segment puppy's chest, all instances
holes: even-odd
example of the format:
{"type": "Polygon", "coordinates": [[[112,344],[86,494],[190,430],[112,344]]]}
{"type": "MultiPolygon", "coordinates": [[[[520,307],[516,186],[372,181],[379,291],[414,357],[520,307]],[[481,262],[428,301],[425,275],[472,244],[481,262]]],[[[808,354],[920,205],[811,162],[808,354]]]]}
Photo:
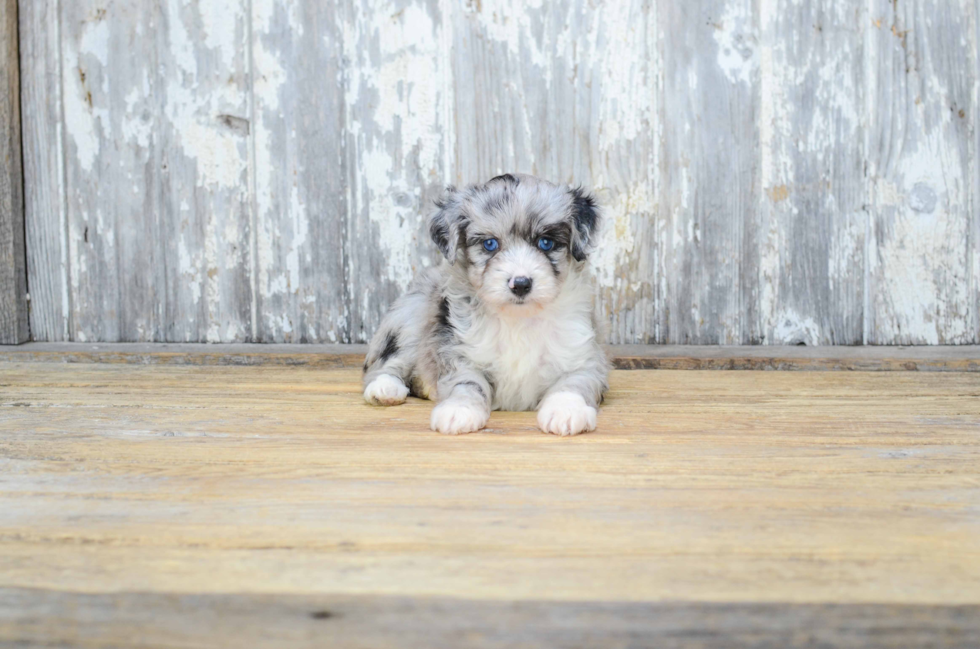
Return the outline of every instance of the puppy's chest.
{"type": "Polygon", "coordinates": [[[475,365],[487,374],[494,386],[494,408],[504,410],[532,410],[548,388],[562,376],[574,370],[583,354],[575,353],[591,340],[589,333],[575,323],[544,319],[527,319],[514,322],[485,322],[473,327],[465,338],[464,352],[475,365]]]}

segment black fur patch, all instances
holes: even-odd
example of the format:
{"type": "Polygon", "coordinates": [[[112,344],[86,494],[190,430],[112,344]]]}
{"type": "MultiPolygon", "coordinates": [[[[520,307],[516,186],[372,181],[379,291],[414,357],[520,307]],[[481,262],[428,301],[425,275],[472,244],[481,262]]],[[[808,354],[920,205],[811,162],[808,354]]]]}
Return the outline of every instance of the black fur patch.
{"type": "Polygon", "coordinates": [[[487,396],[482,386],[478,383],[474,381],[466,381],[458,383],[453,387],[467,386],[471,386],[479,393],[482,398],[486,399],[487,396]]]}
{"type": "Polygon", "coordinates": [[[516,177],[508,173],[504,173],[506,174],[499,175],[493,178],[489,182],[499,181],[498,180],[507,182],[511,183],[515,185],[519,185],[519,181],[516,177]]]}
{"type": "Polygon", "coordinates": [[[573,246],[572,253],[576,261],[582,261],[586,259],[586,254],[584,248],[588,243],[598,224],[598,216],[597,203],[594,197],[586,192],[580,186],[570,190],[573,198],[573,205],[572,216],[582,244],[573,246]]]}
{"type": "Polygon", "coordinates": [[[437,335],[447,339],[452,339],[455,335],[454,328],[450,320],[450,305],[448,297],[444,297],[439,305],[439,311],[437,317],[437,324],[436,331],[437,335]]]}
{"type": "Polygon", "coordinates": [[[439,309],[438,320],[440,327],[445,328],[451,328],[451,323],[449,322],[450,312],[449,297],[444,297],[440,303],[439,309]]]}
{"type": "Polygon", "coordinates": [[[507,198],[506,196],[497,195],[493,195],[486,198],[483,203],[484,211],[489,212],[501,212],[506,208],[507,198]]]}
{"type": "Polygon", "coordinates": [[[540,236],[548,236],[537,233],[534,228],[535,223],[538,221],[539,217],[536,213],[529,213],[525,223],[518,227],[517,223],[511,226],[510,233],[512,236],[516,236],[527,241],[533,245],[536,243],[536,239],[540,236]]]}
{"type": "Polygon", "coordinates": [[[399,350],[397,333],[392,332],[388,334],[385,346],[379,357],[379,361],[383,363],[389,358],[397,353],[399,350]]]}

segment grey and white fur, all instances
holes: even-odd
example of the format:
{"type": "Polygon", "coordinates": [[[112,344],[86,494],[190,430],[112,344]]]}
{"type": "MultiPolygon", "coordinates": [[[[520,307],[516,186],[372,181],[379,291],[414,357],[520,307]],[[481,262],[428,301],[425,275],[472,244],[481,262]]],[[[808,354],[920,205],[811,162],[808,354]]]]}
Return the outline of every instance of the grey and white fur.
{"type": "Polygon", "coordinates": [[[438,402],[431,414],[431,429],[448,434],[474,432],[486,426],[492,410],[537,410],[537,423],[543,431],[559,435],[573,435],[596,429],[597,408],[607,389],[608,361],[598,342],[591,276],[588,266],[600,219],[595,199],[580,188],[560,186],[527,175],[507,174],[461,190],[449,187],[430,220],[430,234],[446,261],[421,273],[403,296],[394,303],[371,342],[364,367],[364,398],[370,404],[388,406],[402,404],[410,394],[438,402]]]}

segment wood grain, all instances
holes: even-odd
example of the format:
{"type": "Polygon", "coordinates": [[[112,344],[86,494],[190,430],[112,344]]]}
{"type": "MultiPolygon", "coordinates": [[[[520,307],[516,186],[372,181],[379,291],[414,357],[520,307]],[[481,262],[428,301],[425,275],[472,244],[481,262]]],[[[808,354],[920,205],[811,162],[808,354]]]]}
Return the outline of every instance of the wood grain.
{"type": "Polygon", "coordinates": [[[27,292],[27,264],[25,254],[23,185],[21,145],[20,94],[18,44],[18,20],[16,0],[0,0],[0,344],[18,344],[29,340],[27,292]]]}
{"type": "Polygon", "coordinates": [[[254,111],[252,185],[255,216],[253,280],[255,293],[252,339],[257,342],[349,342],[346,242],[347,185],[343,43],[345,10],[342,3],[295,2],[284,0],[251,0],[251,46],[254,111]]]}
{"type": "Polygon", "coordinates": [[[752,0],[699,0],[692,2],[658,4],[664,43],[664,100],[663,207],[666,214],[664,340],[684,344],[745,344],[761,342],[747,324],[758,319],[758,227],[753,217],[762,201],[757,161],[759,156],[759,71],[757,14],[752,0]]]}
{"type": "Polygon", "coordinates": [[[391,303],[403,292],[419,270],[442,259],[429,239],[425,224],[433,203],[448,182],[454,115],[451,111],[451,56],[448,50],[446,7],[452,4],[433,0],[353,0],[348,3],[344,47],[348,177],[347,272],[342,281],[349,294],[349,336],[345,342],[367,343],[391,303]]]}
{"type": "Polygon", "coordinates": [[[846,649],[974,648],[980,633],[980,606],[723,604],[713,603],[512,602],[375,596],[179,594],[132,593],[90,594],[24,589],[0,589],[0,639],[18,647],[115,647],[124,644],[159,647],[331,647],[447,649],[532,648],[577,649],[585,646],[618,649],[646,647],[666,649],[697,647],[705,649],[790,649],[819,646],[846,649]]]}
{"type": "MultiPolygon", "coordinates": [[[[969,234],[971,243],[970,250],[971,257],[970,270],[967,282],[974,306],[972,327],[980,340],[980,218],[976,218],[976,213],[980,208],[980,92],[978,92],[973,103],[974,125],[973,131],[974,137],[974,156],[971,161],[971,176],[973,180],[973,190],[972,194],[974,218],[970,219],[969,234]]],[[[975,0],[973,12],[974,18],[974,36],[973,45],[977,75],[980,77],[980,0],[975,0]]]]}
{"type": "Polygon", "coordinates": [[[980,523],[975,514],[980,465],[980,374],[848,373],[614,372],[597,433],[564,440],[536,432],[533,413],[494,413],[486,433],[447,439],[428,430],[429,403],[415,400],[393,410],[368,407],[360,397],[360,369],[29,364],[0,364],[0,452],[4,466],[0,496],[0,586],[66,592],[111,593],[360,595],[522,601],[980,605],[980,523]]]}
{"type": "Polygon", "coordinates": [[[870,241],[872,295],[868,341],[874,343],[925,344],[959,344],[976,342],[978,335],[975,294],[970,293],[977,280],[970,254],[977,215],[975,140],[977,68],[977,3],[965,0],[946,1],[918,0],[898,3],[880,0],[872,1],[872,26],[868,31],[871,125],[868,158],[874,216],[870,241]]]}
{"type": "Polygon", "coordinates": [[[867,197],[864,170],[865,79],[864,42],[868,10],[849,0],[828,0],[800,3],[778,0],[765,0],[760,4],[761,40],[759,49],[762,206],[756,218],[760,249],[756,299],[760,302],[757,321],[750,321],[751,339],[769,344],[846,345],[863,344],[866,261],[867,197]]]}
{"type": "Polygon", "coordinates": [[[980,70],[978,0],[892,2],[734,0],[520,3],[513,0],[353,0],[328,6],[308,0],[228,0],[204,5],[186,0],[61,3],[37,0],[23,10],[27,230],[36,340],[362,343],[370,337],[387,307],[420,268],[438,261],[421,224],[444,183],[469,183],[508,171],[525,171],[597,189],[608,223],[596,255],[597,301],[611,343],[728,344],[968,344],[980,342],[980,183],[977,86],[980,70]]]}
{"type": "Polygon", "coordinates": [[[35,0],[19,4],[21,70],[26,246],[31,295],[30,324],[33,340],[66,341],[72,339],[71,313],[72,287],[68,248],[63,131],[62,75],[60,15],[57,0],[35,0]]]}
{"type": "Polygon", "coordinates": [[[248,155],[248,19],[244,0],[204,4],[182,0],[151,4],[131,0],[107,5],[99,0],[62,3],[62,71],[67,169],[68,238],[73,298],[72,339],[82,341],[143,341],[154,340],[243,341],[250,337],[249,229],[247,173],[248,155]]]}

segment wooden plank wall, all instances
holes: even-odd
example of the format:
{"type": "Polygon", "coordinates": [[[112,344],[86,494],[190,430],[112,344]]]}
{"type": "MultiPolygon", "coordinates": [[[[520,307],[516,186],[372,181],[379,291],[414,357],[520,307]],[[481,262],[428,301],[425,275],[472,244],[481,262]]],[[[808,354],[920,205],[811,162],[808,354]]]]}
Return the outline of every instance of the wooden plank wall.
{"type": "Polygon", "coordinates": [[[18,344],[29,340],[29,333],[24,231],[24,208],[21,141],[20,96],[17,4],[16,0],[0,0],[0,344],[18,344]]]}
{"type": "Polygon", "coordinates": [[[484,0],[222,0],[208,3],[191,0],[35,0],[21,2],[21,20],[28,253],[33,337],[44,341],[364,342],[418,268],[438,261],[421,228],[431,201],[446,183],[463,184],[516,170],[596,188],[609,216],[596,262],[599,302],[613,343],[782,344],[966,344],[980,342],[979,0],[624,0],[620,2],[484,0]]]}

